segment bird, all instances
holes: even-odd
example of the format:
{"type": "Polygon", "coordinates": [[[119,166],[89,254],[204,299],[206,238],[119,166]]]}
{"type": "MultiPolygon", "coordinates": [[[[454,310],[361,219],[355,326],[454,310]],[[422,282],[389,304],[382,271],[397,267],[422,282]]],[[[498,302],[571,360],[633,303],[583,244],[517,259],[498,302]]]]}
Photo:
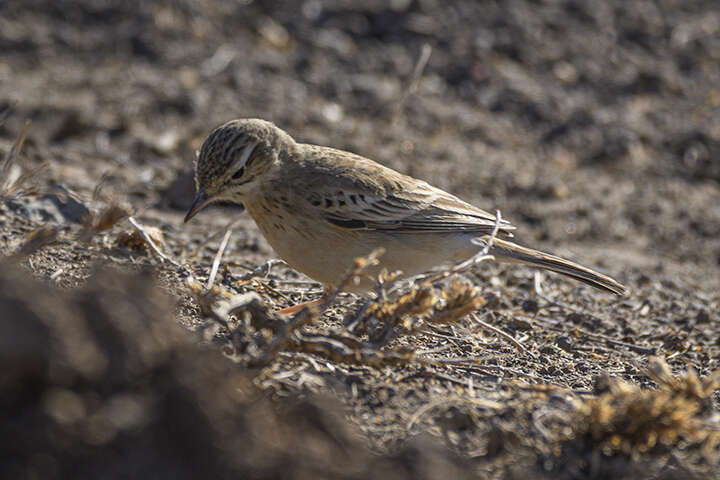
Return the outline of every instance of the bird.
{"type": "MultiPolygon", "coordinates": [[[[426,182],[398,172],[360,155],[329,147],[297,142],[288,133],[266,120],[250,118],[232,120],[215,128],[203,143],[195,162],[196,196],[184,219],[186,223],[204,208],[216,202],[229,202],[243,205],[275,252],[292,268],[325,285],[327,292],[339,284],[355,260],[379,248],[384,250],[376,270],[400,271],[409,277],[442,265],[467,259],[481,251],[483,241],[477,241],[496,231],[488,253],[498,261],[524,264],[559,273],[616,295],[626,295],[627,288],[613,278],[566,259],[517,244],[510,240],[516,227],[502,219],[426,182]]],[[[373,285],[367,279],[349,288],[351,293],[364,293],[373,285]]],[[[280,310],[281,313],[291,313],[313,301],[280,310]]]]}

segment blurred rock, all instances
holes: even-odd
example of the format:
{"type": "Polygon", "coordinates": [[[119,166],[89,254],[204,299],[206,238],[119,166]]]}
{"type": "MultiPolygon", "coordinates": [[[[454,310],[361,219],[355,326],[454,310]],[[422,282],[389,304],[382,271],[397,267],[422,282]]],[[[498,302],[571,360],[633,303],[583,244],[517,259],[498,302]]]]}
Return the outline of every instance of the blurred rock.
{"type": "Polygon", "coordinates": [[[0,405],[3,417],[0,423],[1,478],[36,478],[113,479],[142,477],[160,479],[232,478],[261,479],[273,478],[312,479],[320,472],[326,478],[366,479],[471,478],[470,471],[461,461],[427,439],[411,441],[387,456],[370,453],[363,438],[347,422],[336,400],[317,398],[288,398],[279,403],[255,388],[249,375],[220,354],[200,346],[198,339],[175,323],[172,303],[148,275],[130,275],[114,271],[99,272],[87,281],[87,286],[75,292],[54,290],[9,265],[0,265],[0,405]]]}
{"type": "Polygon", "coordinates": [[[49,222],[60,224],[69,222],[76,223],[82,223],[89,213],[89,209],[82,203],[72,195],[58,194],[53,193],[44,195],[40,197],[32,197],[28,196],[15,198],[6,202],[7,206],[12,210],[38,223],[49,222]]]}
{"type": "Polygon", "coordinates": [[[173,209],[185,211],[189,209],[195,197],[196,190],[193,170],[185,170],[177,175],[168,188],[163,193],[161,202],[165,205],[173,209]]]}

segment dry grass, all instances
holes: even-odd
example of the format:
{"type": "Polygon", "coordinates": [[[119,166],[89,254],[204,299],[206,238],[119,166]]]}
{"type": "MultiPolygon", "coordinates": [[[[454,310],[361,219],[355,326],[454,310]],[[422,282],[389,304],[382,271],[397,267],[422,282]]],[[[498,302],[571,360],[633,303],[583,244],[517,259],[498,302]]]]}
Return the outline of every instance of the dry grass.
{"type": "Polygon", "coordinates": [[[221,287],[213,287],[213,281],[229,235],[220,245],[207,286],[203,289],[192,277],[187,280],[190,290],[204,314],[229,332],[226,337],[229,350],[235,358],[253,366],[266,366],[284,349],[319,355],[329,360],[376,366],[414,361],[429,362],[429,358],[422,358],[406,348],[390,347],[391,342],[401,337],[416,334],[426,326],[456,323],[486,303],[479,289],[461,278],[461,274],[471,271],[484,261],[492,258],[488,253],[502,220],[498,211],[494,228],[491,234],[481,239],[483,247],[477,255],[440,271],[418,276],[411,281],[401,279],[400,272],[387,273],[384,269],[374,280],[375,287],[370,298],[356,310],[345,317],[342,330],[312,334],[301,332],[301,328],[317,321],[335,302],[337,298],[349,285],[357,283],[369,268],[376,265],[384,252],[380,249],[355,260],[353,266],[332,294],[318,306],[306,307],[287,320],[275,314],[255,296],[234,296],[221,287]]]}
{"type": "MultiPolygon", "coordinates": [[[[29,130],[30,122],[28,121],[21,132],[16,138],[12,146],[5,155],[0,166],[0,200],[6,200],[37,192],[35,181],[37,176],[46,166],[44,163],[32,169],[23,169],[20,165],[19,158],[29,130]]],[[[8,114],[3,111],[3,115],[8,114]]]]}
{"type": "MultiPolygon", "coordinates": [[[[21,164],[21,153],[29,131],[31,122],[27,121],[0,164],[0,202],[43,193],[37,184],[37,175],[47,167],[45,162],[34,168],[24,168],[21,164]]],[[[83,225],[74,237],[78,242],[85,243],[98,234],[108,231],[129,216],[129,209],[116,203],[110,203],[97,213],[91,212],[85,219],[83,225]]],[[[50,225],[42,225],[30,230],[15,255],[22,257],[28,256],[59,241],[61,228],[50,225]]],[[[0,125],[10,114],[10,108],[0,113],[0,125]]],[[[99,192],[102,185],[102,181],[96,188],[95,196],[99,197],[99,192]]]]}
{"type": "MultiPolygon", "coordinates": [[[[668,366],[661,358],[651,357],[646,374],[657,383],[657,389],[647,389],[605,376],[598,383],[599,394],[579,403],[575,413],[566,424],[558,423],[558,439],[563,439],[556,445],[555,456],[559,459],[572,459],[571,464],[558,463],[560,470],[583,472],[593,478],[604,478],[612,473],[618,465],[627,465],[629,461],[639,466],[649,459],[675,455],[684,451],[698,451],[710,465],[717,460],[720,450],[720,423],[714,414],[712,394],[720,387],[720,371],[701,380],[692,368],[688,368],[685,374],[677,376],[672,375],[668,366]]],[[[655,467],[663,463],[655,461],[655,467]]]]}
{"type": "Polygon", "coordinates": [[[691,367],[684,375],[676,377],[670,374],[669,367],[660,359],[655,357],[650,360],[648,374],[659,386],[654,390],[644,390],[637,386],[619,381],[609,381],[608,391],[588,400],[580,409],[574,423],[576,427],[575,437],[589,448],[598,449],[605,455],[620,455],[639,456],[653,451],[670,449],[681,445],[690,446],[701,446],[707,456],[717,455],[720,442],[720,425],[710,425],[707,420],[712,408],[712,394],[720,385],[720,375],[716,373],[701,380],[691,367]]]}
{"type": "MultiPolygon", "coordinates": [[[[372,297],[343,319],[343,329],[318,333],[302,332],[302,327],[314,323],[333,306],[339,294],[349,285],[358,281],[370,266],[376,266],[383,251],[376,251],[365,257],[357,258],[344,279],[326,301],[317,306],[304,308],[288,319],[276,314],[255,295],[233,295],[223,288],[210,284],[205,288],[191,277],[187,280],[190,290],[205,315],[227,331],[225,336],[228,353],[236,360],[255,367],[267,366],[283,350],[319,355],[330,361],[377,366],[402,363],[431,361],[410,349],[391,346],[392,342],[400,337],[416,334],[429,325],[456,323],[485,303],[479,289],[459,277],[460,272],[465,272],[488,258],[487,251],[494,237],[486,238],[487,246],[477,257],[450,267],[446,270],[424,276],[420,281],[410,282],[400,279],[399,272],[391,273],[383,272],[374,280],[375,286],[372,297]]],[[[224,241],[216,256],[216,265],[224,248],[224,241]]]]}
{"type": "Polygon", "coordinates": [[[119,200],[130,203],[139,227],[120,221],[108,231],[95,216],[90,230],[103,230],[83,244],[76,239],[83,225],[63,221],[54,246],[36,221],[19,208],[43,198],[0,199],[0,254],[12,254],[23,241],[31,256],[18,258],[19,271],[0,264],[4,421],[3,478],[98,478],[144,476],[154,478],[390,478],[398,466],[411,478],[461,478],[456,469],[426,445],[409,451],[415,434],[429,434],[461,453],[468,463],[462,471],[476,478],[719,478],[720,455],[710,449],[719,396],[707,411],[703,380],[653,383],[644,372],[650,354],[665,356],[675,374],[689,361],[702,378],[720,359],[717,268],[718,204],[718,137],[712,115],[719,81],[713,2],[513,2],[511,12],[500,2],[361,2],[310,2],[301,15],[291,2],[174,1],[170,2],[64,2],[62,15],[47,2],[1,1],[0,110],[16,102],[17,115],[0,128],[2,183],[11,196],[33,191],[33,178],[14,184],[20,175],[46,160],[50,167],[36,183],[66,185],[96,213],[119,200]],[[523,241],[575,257],[619,276],[634,290],[619,300],[549,275],[535,291],[528,269],[484,264],[476,271],[419,278],[413,287],[386,279],[385,296],[351,303],[348,297],[297,318],[276,316],[272,310],[319,295],[319,287],[277,263],[249,217],[230,210],[208,212],[201,222],[182,226],[183,205],[194,193],[186,171],[209,128],[240,113],[273,119],[305,140],[361,153],[487,207],[496,204],[513,217],[523,241]],[[158,280],[174,299],[152,307],[157,290],[137,276],[123,279],[122,272],[139,271],[158,280]],[[238,220],[224,255],[214,254],[231,217],[238,220]],[[205,346],[200,335],[174,339],[173,323],[208,333],[205,346]],[[24,117],[33,119],[25,145],[18,150],[24,117]],[[126,248],[117,248],[116,236],[128,228],[133,234],[126,248]],[[341,406],[317,402],[315,393],[340,399],[341,406]],[[90,380],[82,373],[105,364],[109,369],[90,380]],[[197,279],[197,295],[187,295],[187,274],[197,279]],[[619,379],[593,388],[593,379],[606,374],[619,379]],[[154,236],[151,225],[162,226],[164,243],[154,236]],[[216,346],[240,363],[226,361],[216,346]],[[423,301],[416,312],[408,300],[423,301]],[[194,299],[207,302],[203,314],[194,299]],[[93,348],[104,361],[86,355],[93,348]],[[361,429],[347,429],[347,418],[361,429]]]}
{"type": "Polygon", "coordinates": [[[43,226],[31,230],[25,237],[22,243],[16,253],[16,256],[22,257],[30,255],[43,248],[56,243],[59,239],[59,229],[52,226],[43,226]]]}
{"type": "Polygon", "coordinates": [[[128,218],[130,214],[129,209],[120,205],[115,203],[111,203],[103,208],[102,210],[96,213],[92,213],[86,217],[83,227],[78,236],[78,241],[83,242],[87,241],[96,235],[111,229],[122,221],[128,218]]]}

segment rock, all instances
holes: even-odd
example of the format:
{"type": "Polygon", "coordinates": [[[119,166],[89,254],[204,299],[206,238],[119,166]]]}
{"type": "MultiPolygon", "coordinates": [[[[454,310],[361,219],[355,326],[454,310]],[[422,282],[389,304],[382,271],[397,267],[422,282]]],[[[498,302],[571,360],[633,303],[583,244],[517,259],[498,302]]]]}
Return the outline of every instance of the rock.
{"type": "Polygon", "coordinates": [[[170,208],[185,211],[189,209],[192,204],[196,193],[193,170],[186,170],[178,174],[167,189],[163,192],[162,203],[170,208]]]}
{"type": "Polygon", "coordinates": [[[21,197],[6,201],[6,204],[10,209],[38,223],[47,222],[53,222],[59,224],[70,222],[75,223],[82,223],[89,213],[89,209],[72,195],[51,193],[38,197],[21,197]]]}

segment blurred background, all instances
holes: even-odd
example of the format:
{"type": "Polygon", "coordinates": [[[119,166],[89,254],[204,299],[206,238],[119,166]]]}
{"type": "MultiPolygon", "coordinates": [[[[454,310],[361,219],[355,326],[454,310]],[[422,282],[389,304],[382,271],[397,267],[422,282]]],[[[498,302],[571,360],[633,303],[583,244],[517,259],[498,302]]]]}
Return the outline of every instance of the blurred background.
{"type": "MultiPolygon", "coordinates": [[[[236,210],[215,209],[182,227],[182,217],[193,197],[192,162],[204,138],[217,125],[237,117],[260,117],[274,122],[298,140],[351,150],[447,190],[487,210],[502,209],[503,216],[518,226],[520,241],[594,265],[629,284],[635,296],[627,305],[662,310],[653,321],[677,320],[676,330],[696,323],[715,328],[720,273],[720,3],[716,0],[365,0],[239,1],[209,0],[0,0],[0,113],[0,147],[7,153],[28,119],[31,123],[23,151],[24,169],[48,164],[36,181],[89,202],[101,181],[104,194],[129,204],[139,218],[163,229],[168,253],[176,255],[207,240],[208,232],[222,230],[236,210]]],[[[101,278],[71,300],[60,296],[39,310],[24,308],[45,285],[31,282],[18,273],[0,275],[0,305],[27,319],[27,340],[17,354],[13,341],[2,347],[5,394],[6,419],[2,459],[17,459],[39,444],[47,446],[23,465],[6,462],[10,476],[93,478],[152,472],[175,478],[244,471],[265,479],[295,471],[293,478],[314,478],[318,473],[364,479],[393,470],[415,479],[418,457],[427,458],[427,471],[450,477],[457,460],[430,447],[407,447],[390,460],[372,456],[344,423],[323,416],[338,407],[312,403],[276,417],[275,405],[256,401],[259,394],[243,374],[181,340],[168,341],[145,325],[126,332],[125,320],[106,305],[120,303],[152,324],[174,307],[150,296],[135,304],[145,280],[110,280],[101,278]],[[85,354],[101,351],[121,373],[93,377],[72,354],[45,352],[46,340],[85,329],[96,334],[105,329],[123,335],[96,338],[85,354]],[[323,457],[343,458],[349,449],[357,453],[347,465],[322,464],[323,457]],[[281,425],[291,434],[262,439],[249,432],[274,432],[281,425]],[[151,361],[130,346],[147,337],[151,361]],[[107,399],[119,390],[124,396],[94,404],[86,398],[107,399]],[[128,433],[144,427],[144,444],[128,433]],[[249,445],[256,450],[241,458],[235,453],[249,445]],[[103,471],[108,454],[116,471],[103,471]],[[86,445],[107,445],[100,455],[86,445]],[[49,313],[61,308],[71,320],[49,313]],[[81,397],[83,388],[99,393],[81,397]],[[176,364],[184,357],[198,360],[176,364]]],[[[59,272],[71,287],[87,280],[90,253],[65,246],[31,266],[45,278],[59,272]]],[[[236,228],[228,253],[253,266],[274,255],[246,215],[236,228]]],[[[14,250],[20,234],[29,231],[28,210],[8,204],[0,209],[0,251],[14,250]]],[[[717,368],[717,360],[701,352],[694,359],[701,370],[717,368]]],[[[0,322],[1,338],[18,338],[17,324],[0,322]]],[[[500,448],[511,437],[484,435],[476,435],[500,448]]],[[[718,331],[709,331],[693,341],[714,344],[718,331]]],[[[617,371],[635,372],[629,363],[617,371]]],[[[209,266],[214,250],[202,261],[209,266]]]]}
{"type": "Polygon", "coordinates": [[[347,1],[73,1],[4,0],[0,6],[0,107],[13,106],[15,112],[0,129],[0,138],[11,141],[27,118],[33,121],[30,149],[63,149],[56,166],[69,188],[85,190],[105,173],[137,207],[181,210],[187,206],[193,186],[188,174],[197,149],[212,127],[234,117],[259,117],[271,120],[300,140],[347,149],[433,183],[487,209],[501,208],[507,218],[521,226],[522,237],[587,257],[584,247],[643,268],[693,263],[718,267],[720,260],[720,173],[720,6],[716,1],[652,0],[595,2],[578,0],[441,1],[437,0],[347,1]],[[412,77],[425,45],[432,51],[419,79],[412,77]]]}

